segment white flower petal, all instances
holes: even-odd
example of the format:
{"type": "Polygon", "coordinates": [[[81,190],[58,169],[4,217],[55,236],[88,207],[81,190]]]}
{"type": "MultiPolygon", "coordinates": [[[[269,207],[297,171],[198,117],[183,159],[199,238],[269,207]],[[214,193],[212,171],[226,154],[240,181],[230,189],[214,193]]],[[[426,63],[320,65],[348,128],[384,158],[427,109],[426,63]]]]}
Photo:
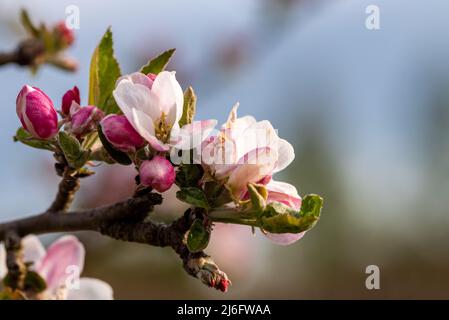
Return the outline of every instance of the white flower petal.
{"type": "Polygon", "coordinates": [[[67,300],[113,300],[113,290],[111,286],[105,282],[98,279],[90,278],[80,278],[80,284],[79,289],[71,289],[68,293],[67,300]]]}
{"type": "Polygon", "coordinates": [[[117,79],[116,84],[116,86],[123,80],[125,79],[135,84],[140,84],[151,89],[153,82],[148,76],[142,73],[138,72],[135,72],[121,77],[117,79]]]}
{"type": "Polygon", "coordinates": [[[278,162],[277,164],[274,172],[278,172],[284,169],[285,168],[294,160],[295,156],[294,149],[292,145],[287,141],[283,139],[278,139],[278,162]]]}
{"type": "Polygon", "coordinates": [[[167,115],[167,120],[171,126],[172,125],[177,122],[178,122],[182,115],[184,98],[182,89],[175,77],[175,72],[163,71],[159,73],[154,81],[151,91],[158,97],[159,101],[160,110],[167,115]]]}
{"type": "Polygon", "coordinates": [[[233,122],[237,119],[237,111],[239,107],[240,103],[238,102],[236,103],[235,103],[231,109],[231,111],[226,122],[223,126],[225,128],[229,128],[231,127],[233,122]]]}
{"type": "Polygon", "coordinates": [[[119,82],[116,88],[113,92],[113,95],[119,107],[131,123],[132,119],[132,110],[137,109],[147,114],[151,119],[158,120],[160,117],[161,113],[157,96],[151,92],[151,90],[145,86],[140,84],[135,84],[131,81],[125,78],[119,82]]]}
{"type": "Polygon", "coordinates": [[[299,240],[304,236],[305,232],[304,232],[296,234],[292,233],[274,234],[276,233],[266,233],[265,236],[273,242],[279,245],[289,245],[299,240]]]}
{"type": "Polygon", "coordinates": [[[268,193],[268,202],[278,202],[283,203],[295,209],[296,210],[300,210],[301,206],[301,202],[302,200],[298,193],[296,187],[290,184],[283,182],[271,180],[266,186],[268,193]]]}
{"type": "Polygon", "coordinates": [[[172,146],[176,148],[181,150],[185,150],[192,149],[197,147],[206,139],[217,124],[217,120],[210,119],[212,120],[194,121],[189,124],[185,125],[179,129],[179,126],[173,126],[170,137],[172,146]]]}
{"type": "Polygon", "coordinates": [[[276,152],[276,157],[273,158],[274,162],[277,159],[278,137],[276,132],[269,121],[264,120],[264,121],[257,122],[249,125],[235,141],[235,145],[237,153],[237,158],[239,159],[253,150],[256,149],[266,148],[267,147],[276,152]]]}
{"type": "Polygon", "coordinates": [[[271,175],[274,166],[273,153],[267,148],[260,149],[256,149],[245,156],[245,159],[241,159],[240,163],[231,173],[227,185],[235,199],[241,199],[245,194],[247,190],[247,183],[256,183],[263,179],[267,176],[271,175]]]}
{"type": "Polygon", "coordinates": [[[292,196],[299,197],[298,191],[297,191],[296,187],[288,183],[280,181],[271,180],[266,186],[270,191],[287,194],[292,196]]]}
{"type": "Polygon", "coordinates": [[[44,247],[38,237],[34,235],[28,235],[22,239],[22,243],[24,256],[24,262],[32,262],[34,266],[35,267],[44,257],[46,253],[46,251],[44,247]]]}

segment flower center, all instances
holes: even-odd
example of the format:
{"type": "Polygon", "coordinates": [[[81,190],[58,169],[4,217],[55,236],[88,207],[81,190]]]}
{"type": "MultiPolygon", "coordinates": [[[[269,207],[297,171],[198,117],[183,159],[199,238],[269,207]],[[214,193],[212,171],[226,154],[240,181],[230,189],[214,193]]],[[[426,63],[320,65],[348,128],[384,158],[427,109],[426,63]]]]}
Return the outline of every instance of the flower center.
{"type": "Polygon", "coordinates": [[[166,122],[167,115],[163,112],[160,118],[155,124],[155,135],[157,139],[165,143],[168,142],[172,126],[166,122]]]}

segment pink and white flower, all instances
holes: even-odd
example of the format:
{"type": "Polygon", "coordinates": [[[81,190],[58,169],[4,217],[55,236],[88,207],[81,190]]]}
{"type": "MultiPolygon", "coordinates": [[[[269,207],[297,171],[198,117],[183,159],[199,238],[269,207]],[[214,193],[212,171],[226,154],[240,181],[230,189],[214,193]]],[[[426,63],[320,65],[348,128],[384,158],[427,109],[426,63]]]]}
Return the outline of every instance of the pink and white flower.
{"type": "Polygon", "coordinates": [[[35,137],[41,139],[51,139],[58,133],[58,123],[57,114],[52,101],[43,91],[38,88],[25,85],[18,94],[16,101],[16,111],[24,129],[26,130],[35,137]]]}
{"type": "MultiPolygon", "coordinates": [[[[80,274],[84,266],[85,250],[83,246],[76,237],[69,235],[64,236],[53,242],[46,251],[42,244],[36,236],[32,235],[28,235],[22,239],[22,243],[24,251],[24,261],[32,263],[32,269],[38,273],[46,282],[47,288],[41,297],[45,299],[91,300],[109,300],[113,299],[113,291],[109,284],[97,279],[89,278],[71,279],[75,276],[80,274]],[[68,285],[73,280],[79,280],[78,285],[68,285]],[[73,270],[80,271],[76,275],[73,270]]],[[[7,274],[5,251],[4,246],[0,244],[0,278],[2,278],[7,274]]]]}
{"type": "MultiPolygon", "coordinates": [[[[117,80],[116,88],[113,92],[114,97],[118,105],[133,127],[150,145],[155,151],[168,151],[171,147],[182,148],[186,147],[185,137],[189,137],[193,134],[200,135],[200,140],[208,134],[216,124],[216,120],[207,120],[203,122],[194,122],[180,128],[178,123],[182,115],[184,99],[183,92],[175,76],[175,72],[162,71],[157,75],[151,74],[147,75],[137,72],[122,77],[117,80]],[[198,132],[192,128],[200,128],[204,131],[198,132]]],[[[190,141],[195,141],[198,139],[190,139],[190,141]]]]}
{"type": "Polygon", "coordinates": [[[272,175],[288,166],[294,159],[294,150],[290,143],[283,139],[279,138],[278,134],[269,121],[256,121],[254,117],[248,116],[238,118],[237,113],[238,103],[233,108],[226,123],[222,127],[221,131],[215,136],[210,138],[203,143],[202,154],[202,162],[206,169],[215,179],[225,181],[225,185],[230,191],[235,200],[238,201],[246,195],[248,183],[256,183],[267,184],[271,179],[272,175]]]}

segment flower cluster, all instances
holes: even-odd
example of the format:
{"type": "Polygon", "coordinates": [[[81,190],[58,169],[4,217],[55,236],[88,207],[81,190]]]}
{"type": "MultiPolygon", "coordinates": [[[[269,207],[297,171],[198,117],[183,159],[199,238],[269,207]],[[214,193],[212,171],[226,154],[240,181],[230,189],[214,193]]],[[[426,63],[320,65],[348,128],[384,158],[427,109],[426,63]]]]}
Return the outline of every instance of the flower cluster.
{"type": "MultiPolygon", "coordinates": [[[[259,229],[270,239],[279,244],[286,245],[299,240],[319,219],[323,199],[316,195],[307,195],[302,199],[294,185],[272,179],[274,175],[287,167],[295,158],[293,146],[281,137],[268,120],[258,121],[252,116],[237,117],[238,104],[233,107],[226,122],[219,128],[215,119],[195,121],[196,96],[191,86],[183,92],[174,72],[164,70],[174,50],[167,51],[151,61],[137,72],[122,76],[115,58],[110,55],[113,49],[101,51],[113,45],[109,30],[97,48],[92,59],[89,95],[89,105],[81,106],[80,92],[76,86],[64,94],[60,110],[56,111],[51,99],[40,89],[25,85],[17,97],[17,114],[22,125],[14,139],[34,147],[51,150],[66,172],[86,175],[88,167],[94,160],[110,164],[133,165],[137,171],[137,190],[153,190],[164,192],[176,185],[178,199],[191,205],[193,209],[201,213],[191,227],[186,238],[186,246],[193,253],[203,250],[208,243],[213,223],[227,223],[247,225],[259,229]],[[100,57],[109,63],[96,63],[100,57]],[[107,70],[98,69],[106,66],[107,70]]],[[[205,277],[210,285],[214,286],[217,279],[205,277]]]]}
{"type": "MultiPolygon", "coordinates": [[[[113,150],[110,157],[117,158],[116,152],[132,160],[139,171],[140,185],[162,192],[169,190],[176,180],[176,166],[180,174],[178,185],[181,191],[192,192],[192,188],[196,188],[197,196],[190,196],[194,202],[202,198],[207,186],[213,184],[220,192],[220,204],[210,205],[211,196],[205,195],[208,209],[233,206],[239,214],[256,204],[247,205],[251,197],[249,186],[263,198],[264,206],[271,203],[280,203],[296,211],[301,210],[301,198],[293,185],[273,180],[271,176],[287,167],[295,157],[292,145],[280,137],[269,121],[257,121],[253,116],[237,117],[237,105],[233,107],[228,119],[219,130],[214,130],[217,120],[190,121],[180,126],[180,120],[186,111],[183,91],[173,72],[163,71],[157,75],[151,74],[135,73],[119,78],[113,91],[113,96],[123,114],[110,114],[105,117],[105,113],[96,106],[80,106],[80,95],[77,86],[70,90],[63,96],[60,113],[63,117],[64,129],[73,137],[84,143],[85,137],[97,130],[101,131],[102,141],[107,150],[113,150]],[[193,159],[175,166],[170,156],[186,149],[201,153],[198,162],[193,159]],[[182,176],[193,167],[201,172],[201,177],[195,181],[182,182],[182,176]]],[[[35,138],[47,140],[51,140],[57,135],[59,128],[56,111],[51,100],[42,90],[26,85],[20,92],[17,99],[17,113],[24,129],[35,138]]],[[[289,244],[301,238],[304,233],[276,232],[267,236],[279,244],[289,244]]]]}

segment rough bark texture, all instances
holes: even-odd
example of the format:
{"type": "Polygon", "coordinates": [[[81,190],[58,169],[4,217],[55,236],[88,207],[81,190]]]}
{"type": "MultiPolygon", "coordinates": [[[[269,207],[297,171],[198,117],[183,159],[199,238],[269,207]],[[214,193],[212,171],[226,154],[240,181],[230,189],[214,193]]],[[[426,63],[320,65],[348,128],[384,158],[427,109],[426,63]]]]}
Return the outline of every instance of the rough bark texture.
{"type": "Polygon", "coordinates": [[[72,175],[69,170],[66,170],[63,175],[63,177],[59,185],[57,194],[53,202],[47,211],[52,212],[65,211],[69,209],[73,201],[75,194],[79,190],[80,184],[79,177],[76,175],[72,175]]]}
{"type": "Polygon", "coordinates": [[[194,210],[188,209],[184,215],[169,224],[156,223],[145,219],[154,206],[162,203],[162,197],[155,193],[147,193],[109,206],[105,206],[89,210],[68,212],[62,211],[49,211],[30,217],[6,223],[0,224],[0,241],[6,241],[11,233],[19,237],[23,237],[29,234],[38,234],[58,232],[83,231],[95,231],[118,240],[142,243],[160,247],[171,247],[180,257],[187,273],[198,278],[205,284],[225,292],[230,282],[227,277],[204,252],[190,253],[184,241],[185,237],[197,214],[194,210]]]}

